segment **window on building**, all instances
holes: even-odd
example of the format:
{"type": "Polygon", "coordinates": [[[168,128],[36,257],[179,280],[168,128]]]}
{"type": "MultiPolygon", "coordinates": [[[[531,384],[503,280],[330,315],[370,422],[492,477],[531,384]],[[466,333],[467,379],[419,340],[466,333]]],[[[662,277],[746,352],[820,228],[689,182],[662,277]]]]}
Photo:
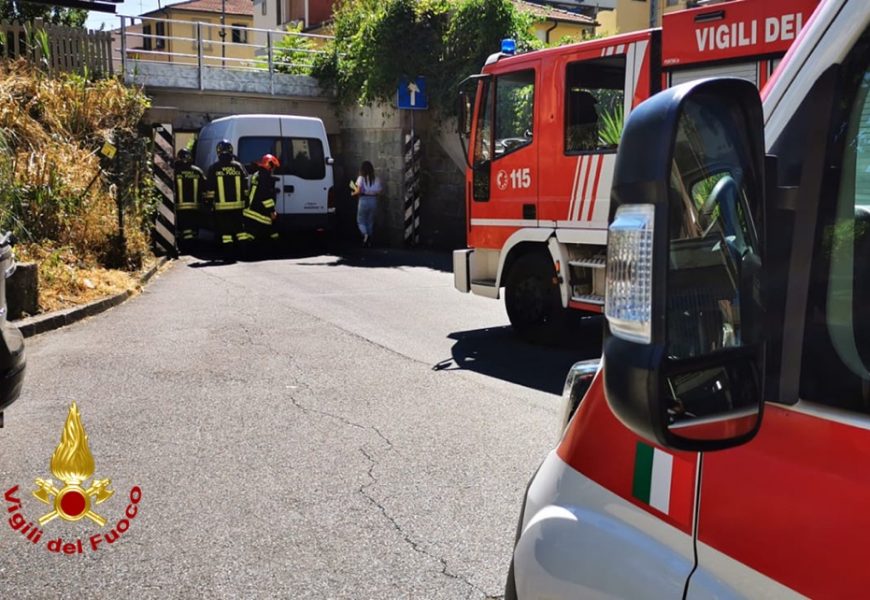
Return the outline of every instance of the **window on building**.
{"type": "Polygon", "coordinates": [[[248,40],[247,30],[244,24],[238,23],[232,23],[232,36],[231,38],[233,43],[242,44],[246,44],[248,40]]]}
{"type": "Polygon", "coordinates": [[[625,56],[611,56],[592,60],[569,63],[566,68],[566,83],[564,148],[566,153],[615,149],[621,136],[624,116],[625,56]]]}
{"type": "Polygon", "coordinates": [[[200,26],[202,42],[203,42],[203,48],[210,51],[213,47],[212,40],[214,39],[215,33],[216,28],[210,25],[210,21],[206,20],[202,20],[200,26]]]}
{"type": "Polygon", "coordinates": [[[143,25],[142,31],[143,37],[143,50],[151,50],[153,46],[152,39],[152,29],[151,25],[143,25]]]}
{"type": "Polygon", "coordinates": [[[261,15],[265,16],[269,13],[268,12],[267,6],[268,4],[265,0],[261,2],[261,15]]]}
{"type": "Polygon", "coordinates": [[[283,21],[282,4],[284,0],[275,0],[276,10],[276,24],[281,25],[283,21]]]}
{"type": "Polygon", "coordinates": [[[504,75],[496,78],[496,90],[494,158],[504,155],[532,143],[534,115],[534,89],[535,73],[533,69],[504,75]]]}
{"type": "Polygon", "coordinates": [[[155,49],[166,49],[166,30],[164,22],[155,22],[155,49]]]}

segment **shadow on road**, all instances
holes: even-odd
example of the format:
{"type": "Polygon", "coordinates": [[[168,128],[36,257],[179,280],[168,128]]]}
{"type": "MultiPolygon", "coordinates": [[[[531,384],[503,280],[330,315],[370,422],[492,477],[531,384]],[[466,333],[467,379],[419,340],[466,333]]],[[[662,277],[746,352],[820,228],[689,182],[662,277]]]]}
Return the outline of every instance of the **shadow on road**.
{"type": "Polygon", "coordinates": [[[240,247],[227,252],[219,248],[211,240],[201,240],[190,247],[182,249],[181,255],[196,259],[187,265],[192,268],[199,268],[234,264],[238,262],[257,262],[312,258],[325,255],[332,255],[340,245],[332,243],[325,235],[312,233],[310,234],[299,234],[291,239],[283,239],[273,246],[268,246],[261,249],[253,245],[249,247],[240,247]]]}
{"type": "Polygon", "coordinates": [[[423,267],[444,272],[452,272],[452,258],[450,253],[419,249],[391,248],[361,248],[358,242],[345,240],[318,233],[304,233],[291,236],[287,234],[278,244],[259,252],[251,248],[225,253],[209,239],[201,240],[191,247],[183,250],[181,255],[195,258],[187,265],[192,268],[212,267],[243,262],[253,262],[295,260],[297,266],[343,266],[357,268],[386,268],[423,267]]]}
{"type": "Polygon", "coordinates": [[[561,394],[567,372],[576,361],[600,357],[601,350],[602,321],[599,317],[576,320],[560,347],[547,347],[530,345],[517,338],[509,326],[482,329],[452,333],[447,337],[456,341],[451,350],[451,357],[434,365],[432,370],[468,370],[513,383],[552,394],[561,394]]]}
{"type": "Polygon", "coordinates": [[[341,247],[333,249],[336,256],[330,262],[300,262],[296,264],[303,266],[344,266],[358,268],[384,268],[423,267],[444,272],[452,272],[452,258],[449,253],[426,250],[413,250],[394,248],[371,248],[365,249],[345,244],[341,247]]]}

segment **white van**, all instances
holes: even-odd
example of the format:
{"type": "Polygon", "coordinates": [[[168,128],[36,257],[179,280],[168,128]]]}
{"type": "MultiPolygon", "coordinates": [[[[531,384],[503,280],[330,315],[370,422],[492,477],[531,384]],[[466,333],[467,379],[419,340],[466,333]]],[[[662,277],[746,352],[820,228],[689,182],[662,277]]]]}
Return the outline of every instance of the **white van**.
{"type": "Polygon", "coordinates": [[[276,191],[276,205],[281,229],[297,230],[326,228],[334,212],[333,163],[324,125],[319,118],[282,115],[237,115],[214,120],[201,129],[196,145],[195,163],[205,171],[217,160],[216,145],[223,138],[231,142],[239,160],[251,174],[255,169],[254,163],[265,154],[273,154],[280,160],[281,166],[274,174],[280,179],[276,191]]]}

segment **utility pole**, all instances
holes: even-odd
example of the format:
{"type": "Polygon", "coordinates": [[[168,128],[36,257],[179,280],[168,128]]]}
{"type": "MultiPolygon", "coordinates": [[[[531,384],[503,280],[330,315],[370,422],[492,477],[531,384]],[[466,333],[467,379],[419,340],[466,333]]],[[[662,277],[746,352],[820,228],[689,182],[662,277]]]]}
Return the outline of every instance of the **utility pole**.
{"type": "Polygon", "coordinates": [[[221,48],[222,64],[222,68],[226,68],[226,32],[225,28],[226,10],[226,0],[221,0],[221,16],[220,21],[221,25],[221,29],[219,34],[221,38],[221,48]]]}
{"type": "Polygon", "coordinates": [[[657,23],[659,10],[659,4],[660,0],[650,0],[650,18],[649,27],[653,28],[657,27],[657,23]]]}

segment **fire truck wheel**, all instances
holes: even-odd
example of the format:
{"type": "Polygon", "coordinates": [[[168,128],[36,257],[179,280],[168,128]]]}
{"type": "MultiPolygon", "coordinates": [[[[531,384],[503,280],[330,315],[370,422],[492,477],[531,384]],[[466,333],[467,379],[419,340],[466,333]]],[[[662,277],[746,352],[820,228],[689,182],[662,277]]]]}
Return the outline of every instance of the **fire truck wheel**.
{"type": "Polygon", "coordinates": [[[516,333],[524,340],[535,343],[551,343],[557,340],[561,331],[566,312],[561,305],[560,292],[556,274],[552,262],[548,256],[541,254],[528,254],[518,258],[507,274],[505,286],[505,304],[509,319],[516,333]]]}

